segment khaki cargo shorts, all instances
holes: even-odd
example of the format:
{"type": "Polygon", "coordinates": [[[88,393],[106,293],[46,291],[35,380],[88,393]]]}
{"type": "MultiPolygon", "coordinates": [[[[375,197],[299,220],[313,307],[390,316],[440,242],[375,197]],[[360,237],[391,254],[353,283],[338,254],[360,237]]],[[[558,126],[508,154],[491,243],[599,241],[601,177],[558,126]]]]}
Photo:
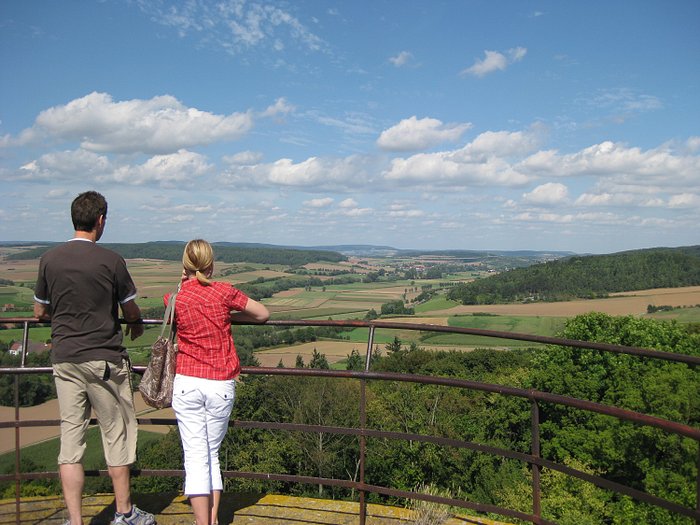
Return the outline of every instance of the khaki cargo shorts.
{"type": "Polygon", "coordinates": [[[108,466],[131,466],[136,460],[137,429],[132,390],[130,364],[125,358],[119,365],[102,360],[79,363],[57,363],[52,366],[59,404],[61,423],[61,445],[58,460],[59,464],[81,463],[86,447],[86,432],[92,412],[98,421],[101,433],[105,459],[108,466]]]}

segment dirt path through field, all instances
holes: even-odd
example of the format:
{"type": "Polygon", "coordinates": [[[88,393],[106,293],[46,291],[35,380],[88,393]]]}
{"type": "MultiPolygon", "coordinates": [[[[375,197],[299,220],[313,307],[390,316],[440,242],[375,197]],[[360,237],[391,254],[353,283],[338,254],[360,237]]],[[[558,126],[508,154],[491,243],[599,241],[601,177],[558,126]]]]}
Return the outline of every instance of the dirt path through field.
{"type": "MultiPolygon", "coordinates": [[[[37,406],[20,408],[19,420],[59,420],[58,400],[54,399],[37,406]]],[[[58,437],[60,433],[58,426],[20,428],[20,446],[22,447],[58,437]]],[[[136,411],[138,417],[152,417],[175,418],[172,409],[156,410],[149,407],[144,403],[138,391],[134,397],[136,411]]],[[[15,428],[1,428],[0,433],[0,454],[15,450],[15,428]]],[[[15,408],[0,406],[0,421],[7,422],[15,420],[15,408]]],[[[139,429],[150,432],[167,433],[170,427],[159,425],[140,425],[139,429]]]]}

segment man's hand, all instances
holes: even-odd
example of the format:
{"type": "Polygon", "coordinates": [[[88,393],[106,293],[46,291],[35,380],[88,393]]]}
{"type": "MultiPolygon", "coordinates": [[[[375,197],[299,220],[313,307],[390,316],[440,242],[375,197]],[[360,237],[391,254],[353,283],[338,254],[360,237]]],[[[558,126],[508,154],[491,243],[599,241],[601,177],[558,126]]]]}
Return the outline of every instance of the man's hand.
{"type": "Polygon", "coordinates": [[[50,321],[51,313],[50,305],[46,305],[41,303],[35,302],[33,307],[35,317],[42,321],[50,321]]]}
{"type": "Polygon", "coordinates": [[[125,335],[129,335],[132,341],[142,335],[144,331],[144,326],[141,322],[137,323],[134,321],[141,321],[141,313],[137,304],[132,300],[121,305],[124,318],[127,324],[125,330],[125,335]]]}
{"type": "Polygon", "coordinates": [[[136,323],[134,324],[127,324],[125,328],[125,335],[130,336],[130,340],[134,340],[144,334],[144,325],[140,323],[136,323]]]}

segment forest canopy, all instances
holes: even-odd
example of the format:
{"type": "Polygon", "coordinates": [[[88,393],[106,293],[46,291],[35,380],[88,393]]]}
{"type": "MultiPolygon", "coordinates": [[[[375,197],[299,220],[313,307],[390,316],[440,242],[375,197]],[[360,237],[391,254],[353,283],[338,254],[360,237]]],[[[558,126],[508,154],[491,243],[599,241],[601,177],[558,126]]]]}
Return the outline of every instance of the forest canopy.
{"type": "MultiPolygon", "coordinates": [[[[228,243],[212,243],[214,248],[216,260],[226,263],[234,263],[243,262],[263,264],[280,264],[288,266],[299,266],[320,261],[333,262],[345,261],[347,257],[337,252],[322,250],[300,249],[262,245],[240,245],[228,243]]],[[[177,261],[181,260],[185,242],[171,242],[123,243],[101,243],[101,245],[118,253],[126,259],[135,259],[139,258],[177,261]]],[[[56,244],[48,244],[8,256],[7,260],[24,260],[37,258],[56,244]]]]}
{"type": "Polygon", "coordinates": [[[483,279],[458,285],[449,291],[448,297],[464,304],[492,304],[522,301],[557,301],[584,298],[604,297],[611,293],[646,289],[679,287],[700,285],[700,246],[679,248],[658,248],[592,256],[576,256],[512,270],[483,279]]]}

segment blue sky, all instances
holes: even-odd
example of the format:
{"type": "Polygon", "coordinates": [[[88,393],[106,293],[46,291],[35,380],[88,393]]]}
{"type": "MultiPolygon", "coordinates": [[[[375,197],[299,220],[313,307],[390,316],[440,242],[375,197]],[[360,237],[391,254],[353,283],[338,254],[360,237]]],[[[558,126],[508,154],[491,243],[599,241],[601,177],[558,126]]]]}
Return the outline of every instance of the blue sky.
{"type": "Polygon", "coordinates": [[[288,245],[370,244],[419,249],[567,250],[582,253],[610,253],[629,249],[700,244],[700,2],[692,1],[363,1],[177,1],[138,0],[70,1],[5,0],[0,3],[0,185],[0,240],[64,240],[73,236],[68,207],[79,192],[94,188],[106,196],[111,207],[104,242],[140,242],[201,237],[214,241],[255,242],[288,245]]]}

